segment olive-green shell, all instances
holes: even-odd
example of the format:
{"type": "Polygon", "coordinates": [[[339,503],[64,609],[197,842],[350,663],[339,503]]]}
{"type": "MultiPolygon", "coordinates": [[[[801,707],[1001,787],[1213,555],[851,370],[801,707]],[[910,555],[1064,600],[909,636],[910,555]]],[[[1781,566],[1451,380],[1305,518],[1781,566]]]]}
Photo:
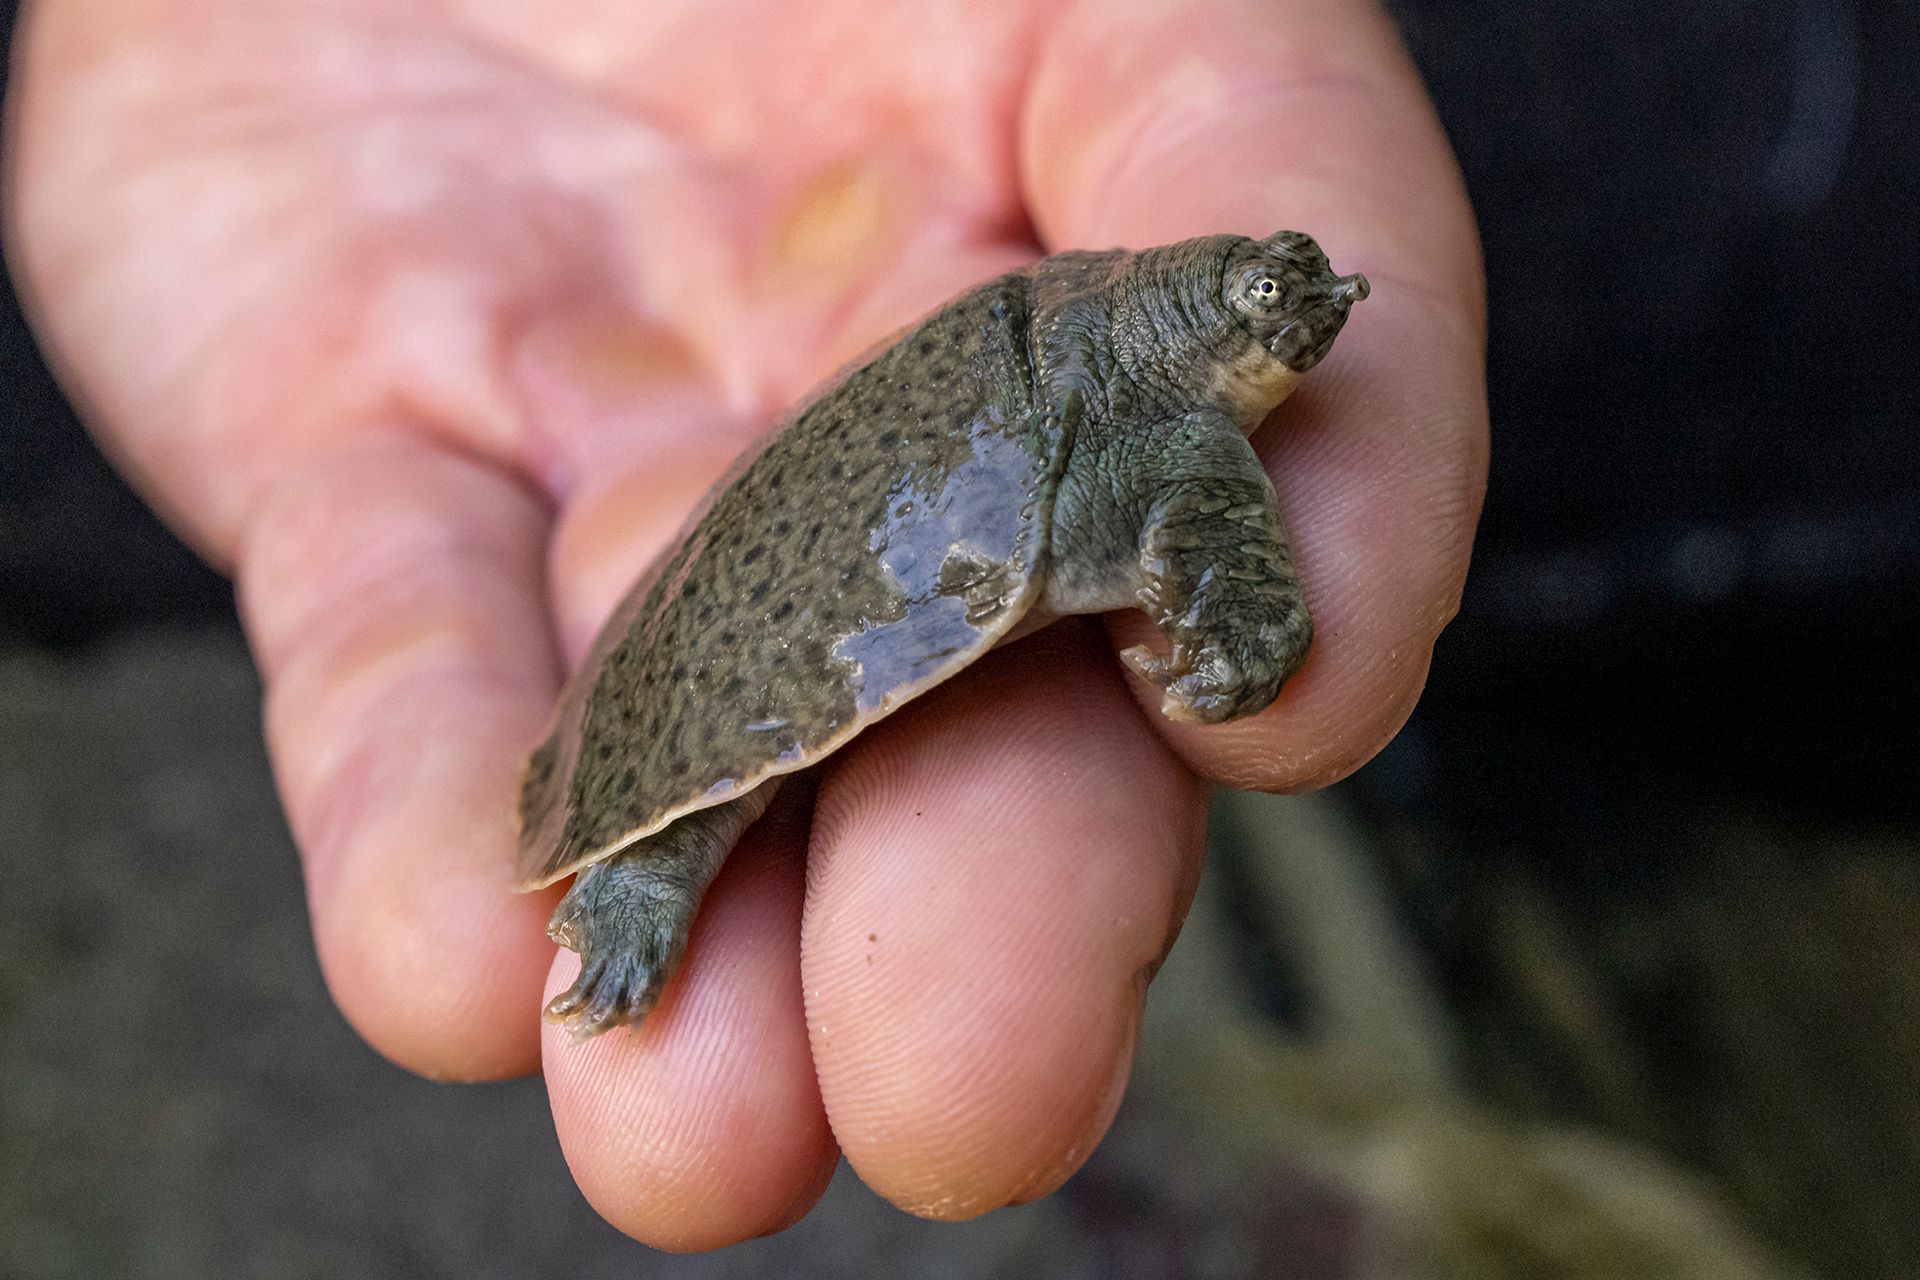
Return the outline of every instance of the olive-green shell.
{"type": "Polygon", "coordinates": [[[671,823],[822,758],[872,722],[971,663],[1013,627],[1040,592],[1048,517],[1069,442],[1069,415],[1041,404],[1030,343],[1031,285],[1026,275],[999,278],[949,304],[815,398],[714,492],[675,550],[634,586],[563,695],[549,738],[532,754],[522,789],[519,873],[527,888],[549,883],[671,823]]]}

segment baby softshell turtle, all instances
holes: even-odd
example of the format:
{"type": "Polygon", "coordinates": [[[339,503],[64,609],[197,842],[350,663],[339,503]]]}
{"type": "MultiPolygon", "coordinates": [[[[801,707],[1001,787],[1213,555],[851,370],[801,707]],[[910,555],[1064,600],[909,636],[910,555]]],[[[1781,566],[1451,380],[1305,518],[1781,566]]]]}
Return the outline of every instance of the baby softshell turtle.
{"type": "Polygon", "coordinates": [[[1272,488],[1246,437],[1324,355],[1368,284],[1363,275],[1336,276],[1310,236],[1284,231],[1262,240],[1214,235],[1142,251],[1064,252],[971,289],[823,388],[717,487],[678,543],[631,590],[562,694],[548,738],[531,754],[522,788],[519,875],[528,890],[576,874],[548,927],[553,939],[581,954],[581,972],[545,1013],[583,1037],[645,1016],[683,953],[699,902],[735,841],[766,807],[781,776],[819,762],[863,729],[969,665],[1010,634],[1061,616],[1141,608],[1167,636],[1168,657],[1130,648],[1125,662],[1163,690],[1164,715],[1209,724],[1261,711],[1304,659],[1312,631],[1272,488]]]}

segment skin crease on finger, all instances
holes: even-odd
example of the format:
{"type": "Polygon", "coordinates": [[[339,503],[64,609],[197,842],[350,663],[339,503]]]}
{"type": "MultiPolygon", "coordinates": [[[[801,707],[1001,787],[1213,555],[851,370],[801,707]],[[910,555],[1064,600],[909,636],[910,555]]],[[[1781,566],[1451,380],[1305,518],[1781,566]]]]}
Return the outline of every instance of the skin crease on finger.
{"type": "Polygon", "coordinates": [[[825,1112],[863,1177],[907,1208],[956,1217],[1041,1193],[1075,1168],[1106,1123],[1129,1058],[1140,987],[1191,890],[1199,792],[1166,749],[1203,774],[1276,790],[1330,781],[1364,760],[1407,714],[1463,574],[1485,466],[1477,249],[1457,174],[1389,25],[1359,0],[1047,6],[810,4],[702,28],[700,6],[303,4],[77,0],[30,10],[15,132],[22,263],[42,326],[107,445],[211,555],[234,564],[270,683],[269,732],[304,851],[327,977],[362,1033],[397,1059],[436,1075],[494,1075],[532,1061],[544,942],[538,899],[498,899],[475,863],[508,867],[512,824],[479,801],[515,773],[556,668],[549,625],[576,655],[625,579],[661,545],[710,476],[831,365],[985,274],[1050,248],[1155,243],[1201,232],[1301,226],[1375,281],[1375,297],[1257,446],[1275,472],[1321,632],[1314,657],[1272,711],[1247,723],[1197,731],[1139,713],[1090,627],[1033,642],[1054,678],[1030,690],[1012,650],[904,712],[826,770],[804,926],[804,1014],[778,918],[777,876],[745,875],[711,902],[705,974],[651,1029],[699,1072],[698,1027],[745,1047],[715,1077],[782,1112],[781,1158],[759,1174],[726,1163],[742,1132],[721,1098],[696,1111],[636,1052],[548,1045],[554,1105],[575,1173],[608,1218],[644,1240],[700,1248],[776,1226],[819,1193],[825,1112]],[[367,523],[315,521],[301,537],[249,528],[398,424],[420,448],[422,520],[400,493],[367,523]],[[464,595],[409,590],[397,565],[376,591],[312,548],[374,541],[419,550],[414,582],[470,582],[464,595]],[[424,866],[444,870],[446,894],[409,898],[424,866]],[[471,660],[470,638],[490,633],[497,667],[471,660]]]}
{"type": "Polygon", "coordinates": [[[557,666],[538,601],[539,549],[545,516],[527,494],[488,469],[396,433],[297,474],[241,549],[241,610],[267,686],[265,722],[277,782],[301,849],[317,947],[331,992],[357,1031],[394,1061],[433,1078],[492,1078],[523,1073],[533,1067],[532,1014],[551,949],[540,928],[556,894],[516,895],[508,862],[479,856],[512,824],[511,797],[520,766],[510,747],[538,732],[548,713],[557,666]],[[400,733],[412,735],[413,750],[397,760],[388,745],[400,733]]]}

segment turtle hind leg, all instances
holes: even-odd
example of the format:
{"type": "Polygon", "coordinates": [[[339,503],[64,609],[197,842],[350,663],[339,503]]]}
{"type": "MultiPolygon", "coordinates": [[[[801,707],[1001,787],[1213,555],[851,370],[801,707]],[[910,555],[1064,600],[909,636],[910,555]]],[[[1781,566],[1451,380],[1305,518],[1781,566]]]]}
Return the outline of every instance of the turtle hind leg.
{"type": "Polygon", "coordinates": [[[764,810],[777,786],[769,781],[740,798],[682,817],[666,828],[579,872],[548,922],[548,933],[556,942],[581,954],[581,969],[573,985],[546,1006],[545,1017],[568,1028],[579,1041],[621,1024],[637,1025],[654,1006],[683,955],[700,902],[739,836],[764,810]]]}

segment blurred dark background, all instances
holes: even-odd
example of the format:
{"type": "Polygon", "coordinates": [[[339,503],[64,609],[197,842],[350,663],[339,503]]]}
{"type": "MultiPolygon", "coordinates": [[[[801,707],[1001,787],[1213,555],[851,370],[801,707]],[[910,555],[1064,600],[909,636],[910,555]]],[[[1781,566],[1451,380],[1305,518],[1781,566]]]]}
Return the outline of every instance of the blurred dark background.
{"type": "Polygon", "coordinates": [[[1920,8],[1902,4],[1696,3],[1398,6],[1458,151],[1482,222],[1491,297],[1489,373],[1495,448],[1489,501],[1461,619],[1445,638],[1421,722],[1444,746],[1433,765],[1448,806],[1474,807],[1473,790],[1513,816],[1511,789],[1458,788],[1448,768],[1522,770],[1543,812],[1583,813],[1554,779],[1570,765],[1633,764],[1668,787],[1735,788],[1748,800],[1841,816],[1915,808],[1910,645],[1920,599],[1920,297],[1920,140],[1920,8]]]}
{"type": "MultiPolygon", "coordinates": [[[[1480,1093],[1519,1113],[1606,1126],[1719,1180],[1761,1231],[1836,1276],[1920,1275],[1920,1236],[1906,1209],[1920,1194],[1920,888],[1914,881],[1920,597],[1920,7],[1909,3],[1560,0],[1498,5],[1409,0],[1394,6],[1451,132],[1482,223],[1491,298],[1492,486],[1463,610],[1442,641],[1426,697],[1401,739],[1340,793],[1372,831],[1400,915],[1461,1034],[1465,1073],[1480,1093]],[[1577,1010],[1535,989],[1557,964],[1577,1010]],[[1517,957],[1508,940],[1545,929],[1553,944],[1517,957]]],[[[59,395],[9,294],[0,304],[0,653],[85,660],[135,636],[235,630],[231,592],[158,524],[101,459],[59,395]]],[[[1279,1021],[1298,1020],[1278,958],[1267,1005],[1279,1021]]]]}

